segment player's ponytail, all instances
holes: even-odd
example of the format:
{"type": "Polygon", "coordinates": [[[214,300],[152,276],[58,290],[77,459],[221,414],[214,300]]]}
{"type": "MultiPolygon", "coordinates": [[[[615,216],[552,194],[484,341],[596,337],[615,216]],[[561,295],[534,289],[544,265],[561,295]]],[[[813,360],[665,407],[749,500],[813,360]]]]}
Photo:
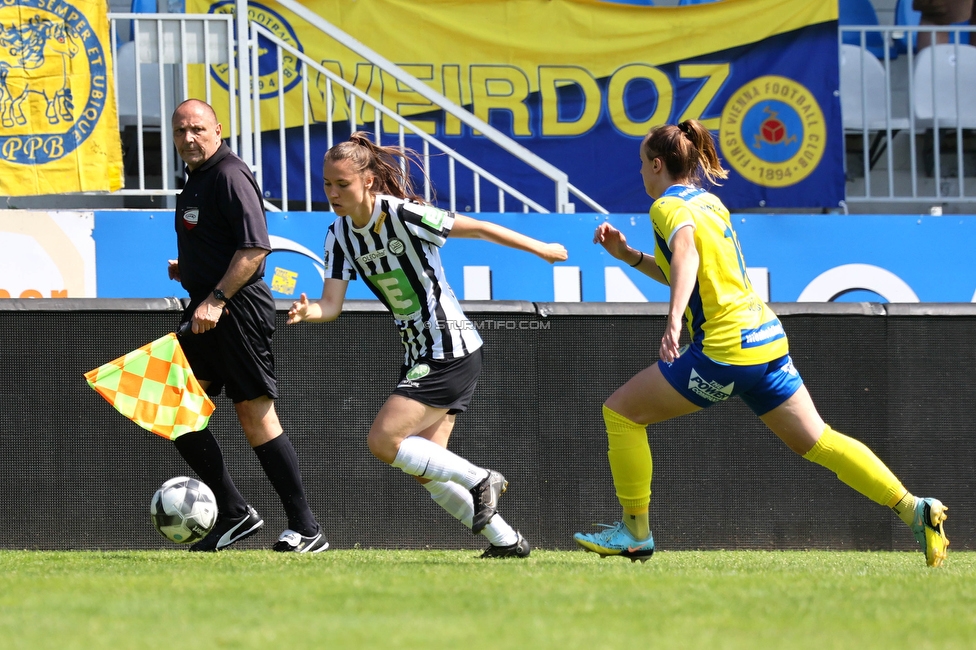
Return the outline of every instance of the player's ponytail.
{"type": "Polygon", "coordinates": [[[718,185],[717,181],[728,178],[728,171],[721,166],[711,133],[697,120],[691,119],[677,124],[679,128],[693,144],[698,154],[698,162],[699,173],[709,184],[718,185]]]}
{"type": "Polygon", "coordinates": [[[333,146],[325,155],[325,161],[349,160],[353,162],[357,172],[361,174],[370,173],[374,179],[370,190],[371,194],[386,194],[399,198],[425,202],[416,192],[409,170],[412,161],[424,175],[424,170],[421,159],[415,151],[391,146],[381,146],[372,141],[368,132],[358,130],[346,141],[333,146]]]}
{"type": "Polygon", "coordinates": [[[717,185],[719,180],[727,178],[729,172],[722,168],[718,156],[711,134],[698,120],[690,119],[675,125],[665,125],[652,129],[645,138],[642,146],[648,160],[660,157],[668,173],[676,182],[700,185],[703,179],[711,185],[717,185]]]}

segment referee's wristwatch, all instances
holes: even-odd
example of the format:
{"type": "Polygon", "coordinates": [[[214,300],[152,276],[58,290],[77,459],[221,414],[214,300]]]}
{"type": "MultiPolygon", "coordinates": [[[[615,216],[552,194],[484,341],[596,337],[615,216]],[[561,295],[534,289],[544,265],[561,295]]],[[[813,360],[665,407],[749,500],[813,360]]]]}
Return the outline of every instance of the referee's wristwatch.
{"type": "Polygon", "coordinates": [[[215,298],[225,304],[229,301],[228,297],[224,294],[222,290],[218,288],[215,288],[212,293],[215,298]]]}

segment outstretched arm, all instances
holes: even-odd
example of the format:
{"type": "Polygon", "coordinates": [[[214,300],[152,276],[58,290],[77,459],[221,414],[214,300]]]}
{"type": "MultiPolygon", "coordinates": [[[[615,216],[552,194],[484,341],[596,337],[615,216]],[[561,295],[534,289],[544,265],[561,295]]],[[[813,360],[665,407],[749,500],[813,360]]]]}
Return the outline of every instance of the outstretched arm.
{"type": "Polygon", "coordinates": [[[348,283],[347,280],[325,279],[321,299],[314,301],[309,301],[306,294],[302,293],[299,300],[294,302],[288,313],[287,325],[293,324],[304,321],[317,322],[335,321],[340,315],[348,283]]]}
{"type": "Polygon", "coordinates": [[[568,254],[564,246],[558,243],[545,243],[514,231],[494,223],[479,220],[463,215],[457,215],[451,233],[452,237],[479,239],[535,254],[551,263],[568,259],[568,254]]]}

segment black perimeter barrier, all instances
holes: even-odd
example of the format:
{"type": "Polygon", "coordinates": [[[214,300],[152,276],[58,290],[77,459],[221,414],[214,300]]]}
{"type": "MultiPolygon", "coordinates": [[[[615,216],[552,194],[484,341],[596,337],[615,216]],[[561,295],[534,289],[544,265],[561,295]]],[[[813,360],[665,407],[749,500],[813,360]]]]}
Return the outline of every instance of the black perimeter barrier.
{"type": "MultiPolygon", "coordinates": [[[[153,529],[148,514],[150,496],[167,478],[191,473],[171,443],[134,425],[85,384],[82,374],[176,329],[182,303],[176,298],[147,300],[64,299],[0,300],[4,386],[0,400],[0,472],[5,493],[0,501],[0,549],[176,549],[153,529]]],[[[450,448],[474,463],[501,471],[511,483],[500,512],[538,548],[572,549],[572,534],[620,518],[607,459],[601,404],[619,385],[656,360],[665,321],[666,304],[468,302],[463,305],[485,340],[485,367],[470,409],[458,417],[450,448]]],[[[947,532],[954,550],[976,548],[975,437],[976,304],[779,303],[774,305],[790,338],[792,356],[826,422],[869,445],[915,495],[939,497],[949,508],[947,532]]],[[[374,301],[350,301],[336,323],[284,325],[288,302],[279,301],[275,348],[281,396],[276,411],[297,450],[310,503],[334,547],[480,549],[486,544],[441,510],[411,478],[373,458],[364,437],[375,414],[395,384],[403,353],[391,317],[374,301]]],[[[851,490],[826,469],[793,455],[738,399],[649,429],[654,468],[651,523],[659,549],[786,549],[915,550],[912,533],[889,511],[851,490]]],[[[230,401],[220,396],[211,424],[240,490],[265,518],[265,530],[238,546],[267,549],[287,525],[279,502],[242,434],[230,401]]]]}

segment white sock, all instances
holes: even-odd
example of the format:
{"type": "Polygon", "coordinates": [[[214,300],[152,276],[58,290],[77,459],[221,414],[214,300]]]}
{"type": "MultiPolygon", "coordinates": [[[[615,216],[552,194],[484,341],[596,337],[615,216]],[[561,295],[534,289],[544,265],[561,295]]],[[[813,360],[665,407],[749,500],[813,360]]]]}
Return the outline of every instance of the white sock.
{"type": "MultiPolygon", "coordinates": [[[[450,481],[442,482],[431,481],[422,485],[431,495],[432,499],[446,511],[470,529],[472,524],[473,510],[473,500],[469,490],[464,489],[461,485],[450,481]]],[[[496,514],[480,534],[487,538],[491,544],[498,546],[508,546],[516,543],[518,539],[518,533],[504,520],[500,514],[496,514]]]]}
{"type": "Polygon", "coordinates": [[[487,477],[488,471],[473,464],[431,441],[418,436],[410,436],[402,441],[392,465],[411,475],[429,479],[436,482],[453,481],[470,490],[487,477]]]}

